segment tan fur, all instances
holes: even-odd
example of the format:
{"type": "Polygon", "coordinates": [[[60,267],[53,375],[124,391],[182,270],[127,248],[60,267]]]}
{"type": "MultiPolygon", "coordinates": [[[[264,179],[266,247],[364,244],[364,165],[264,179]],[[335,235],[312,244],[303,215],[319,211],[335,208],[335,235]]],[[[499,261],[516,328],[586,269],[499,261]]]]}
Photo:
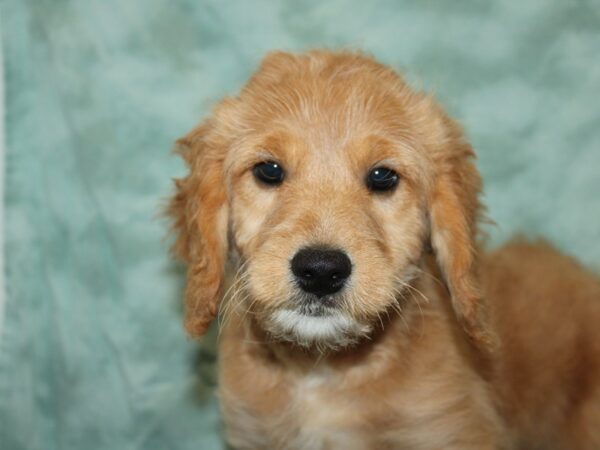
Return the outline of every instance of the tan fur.
{"type": "Polygon", "coordinates": [[[596,278],[546,244],[512,243],[493,253],[481,252],[477,236],[481,208],[478,198],[481,182],[473,162],[474,154],[459,128],[429,96],[412,91],[395,72],[361,54],[314,51],[299,55],[271,53],[238,96],[223,100],[210,118],[178,142],[190,174],[176,182],[177,191],[169,207],[177,237],[173,251],[189,265],[184,325],[192,337],[202,335],[221,307],[219,392],[229,443],[238,449],[600,449],[600,285],[596,278]],[[345,288],[335,298],[339,305],[338,329],[325,317],[326,335],[314,337],[314,321],[302,318],[297,328],[287,328],[279,313],[293,314],[299,296],[290,271],[290,261],[297,250],[308,245],[327,245],[345,250],[354,268],[345,288]],[[400,184],[394,192],[375,194],[365,188],[366,173],[381,164],[401,174],[400,184]],[[251,174],[255,164],[274,159],[286,169],[285,181],[278,187],[264,187],[251,174]],[[237,267],[228,293],[224,294],[225,264],[229,260],[237,267]]]}

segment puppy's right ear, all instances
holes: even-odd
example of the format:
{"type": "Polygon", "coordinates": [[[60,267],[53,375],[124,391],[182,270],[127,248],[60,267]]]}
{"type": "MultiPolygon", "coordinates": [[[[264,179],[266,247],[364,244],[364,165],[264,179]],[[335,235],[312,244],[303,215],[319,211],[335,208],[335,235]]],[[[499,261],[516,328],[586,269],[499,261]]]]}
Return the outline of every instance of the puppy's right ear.
{"type": "Polygon", "coordinates": [[[177,141],[177,152],[184,158],[189,170],[188,176],[175,180],[176,192],[171,199],[166,212],[173,220],[172,230],[176,236],[172,249],[174,255],[188,264],[184,320],[185,329],[191,337],[198,337],[204,334],[217,314],[223,286],[225,261],[227,256],[227,232],[228,214],[227,197],[223,173],[224,145],[211,135],[212,124],[208,120],[177,141]]]}

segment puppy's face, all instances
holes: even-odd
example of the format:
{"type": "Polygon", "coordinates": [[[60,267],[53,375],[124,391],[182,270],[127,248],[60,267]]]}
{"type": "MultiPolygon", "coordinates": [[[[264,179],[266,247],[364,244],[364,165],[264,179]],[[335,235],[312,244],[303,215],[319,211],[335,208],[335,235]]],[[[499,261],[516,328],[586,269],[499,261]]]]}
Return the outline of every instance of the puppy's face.
{"type": "Polygon", "coordinates": [[[185,138],[191,174],[178,183],[179,190],[170,207],[180,234],[175,249],[190,262],[187,298],[189,315],[201,318],[187,329],[203,331],[221,294],[223,255],[228,248],[239,256],[240,268],[229,307],[243,311],[273,337],[306,346],[333,348],[349,345],[370,332],[382,316],[397,306],[399,297],[417,272],[423,250],[430,236],[454,297],[454,305],[463,320],[474,311],[463,311],[463,305],[476,305],[474,285],[470,276],[478,178],[468,159],[472,154],[455,127],[428,97],[411,92],[396,74],[364,56],[315,52],[299,57],[282,54],[270,56],[238,97],[224,101],[209,121],[185,138]]]}
{"type": "Polygon", "coordinates": [[[358,117],[351,117],[351,108],[361,99],[341,96],[335,100],[335,109],[329,109],[317,98],[304,119],[295,115],[295,109],[285,117],[282,112],[274,122],[264,117],[264,127],[231,152],[227,161],[230,190],[231,236],[244,264],[248,308],[261,325],[275,337],[307,345],[336,346],[348,344],[369,331],[378,318],[398,302],[395,294],[402,291],[416,271],[425,238],[426,218],[422,175],[426,164],[409,144],[386,135],[376,111],[364,110],[358,117]],[[345,118],[342,126],[335,122],[345,118]]]}

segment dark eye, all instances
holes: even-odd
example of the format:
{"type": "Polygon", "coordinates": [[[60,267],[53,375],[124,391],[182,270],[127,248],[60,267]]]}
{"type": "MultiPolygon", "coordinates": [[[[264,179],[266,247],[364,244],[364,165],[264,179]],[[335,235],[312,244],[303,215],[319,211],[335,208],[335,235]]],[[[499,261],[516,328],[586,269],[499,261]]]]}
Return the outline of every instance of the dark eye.
{"type": "Polygon", "coordinates": [[[266,184],[271,185],[278,185],[282,183],[285,174],[282,167],[278,163],[271,161],[265,161],[267,162],[262,162],[254,166],[253,173],[256,179],[266,184]]]}
{"type": "Polygon", "coordinates": [[[399,181],[399,175],[394,170],[384,167],[376,167],[371,170],[367,176],[366,180],[366,184],[369,190],[376,192],[391,191],[396,187],[399,181]]]}

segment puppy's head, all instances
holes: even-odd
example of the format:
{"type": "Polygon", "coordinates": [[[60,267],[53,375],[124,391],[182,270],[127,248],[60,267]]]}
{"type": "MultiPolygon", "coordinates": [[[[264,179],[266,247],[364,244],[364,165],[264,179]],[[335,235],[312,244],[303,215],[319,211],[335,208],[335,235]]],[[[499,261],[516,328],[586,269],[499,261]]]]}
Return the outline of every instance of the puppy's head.
{"type": "Polygon", "coordinates": [[[349,345],[371,331],[379,316],[394,307],[399,296],[417,272],[425,247],[432,246],[449,290],[457,318],[473,341],[486,346],[488,338],[481,320],[480,301],[474,268],[476,223],[480,180],[472,161],[473,153],[457,125],[427,96],[410,90],[395,72],[362,55],[316,51],[301,55],[271,53],[237,97],[225,99],[217,106],[212,116],[178,142],[190,173],[176,182],[177,191],[168,209],[175,221],[175,252],[188,263],[185,324],[190,335],[201,335],[217,314],[223,291],[224,268],[229,255],[236,255],[239,267],[234,300],[261,328],[275,338],[307,346],[336,347],[349,345]]]}

